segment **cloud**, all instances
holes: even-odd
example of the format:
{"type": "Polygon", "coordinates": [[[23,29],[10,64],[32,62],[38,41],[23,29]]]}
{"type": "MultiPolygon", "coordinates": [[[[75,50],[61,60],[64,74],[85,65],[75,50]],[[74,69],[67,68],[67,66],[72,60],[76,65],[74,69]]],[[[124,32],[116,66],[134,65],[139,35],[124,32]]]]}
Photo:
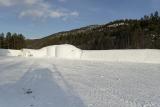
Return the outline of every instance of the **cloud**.
{"type": "Polygon", "coordinates": [[[24,4],[25,3],[29,5],[33,5],[39,2],[39,0],[24,0],[24,4]]]}
{"type": "MultiPolygon", "coordinates": [[[[56,7],[55,9],[54,5],[52,5],[46,1],[42,0],[22,0],[24,1],[20,0],[0,0],[0,6],[10,7],[13,6],[19,6],[23,7],[19,13],[19,18],[23,18],[26,17],[34,19],[41,19],[43,20],[49,18],[57,18],[66,19],[70,17],[78,17],[79,15],[80,14],[76,11],[70,11],[67,9],[63,9],[56,7]]],[[[60,0],[61,2],[66,0],[60,0]]]]}
{"type": "Polygon", "coordinates": [[[71,16],[75,17],[79,16],[79,13],[77,12],[67,12],[56,10],[42,9],[33,9],[35,10],[31,9],[30,10],[26,10],[21,12],[19,16],[20,18],[27,17],[31,17],[35,19],[38,18],[42,19],[51,18],[58,18],[71,17],[71,16]]]}
{"type": "Polygon", "coordinates": [[[79,16],[79,13],[76,11],[72,12],[69,14],[72,16],[79,16]]]}
{"type": "Polygon", "coordinates": [[[18,2],[18,0],[0,0],[0,6],[8,6],[6,7],[11,6],[18,2]]]}
{"type": "Polygon", "coordinates": [[[45,4],[41,5],[43,4],[39,5],[41,4],[37,5],[37,7],[33,7],[33,8],[26,9],[19,14],[20,19],[21,18],[26,17],[30,17],[36,19],[40,19],[55,18],[59,18],[64,19],[65,17],[65,19],[69,17],[78,17],[79,15],[80,14],[76,11],[72,11],[74,12],[64,9],[66,10],[60,9],[55,8],[57,9],[50,8],[52,7],[49,5],[43,5],[45,4]]]}
{"type": "Polygon", "coordinates": [[[57,0],[60,2],[66,2],[68,0],[57,0]]]}
{"type": "Polygon", "coordinates": [[[0,6],[7,6],[7,7],[11,6],[20,5],[20,4],[23,5],[32,5],[38,3],[38,2],[42,2],[42,0],[0,0],[0,6]]]}

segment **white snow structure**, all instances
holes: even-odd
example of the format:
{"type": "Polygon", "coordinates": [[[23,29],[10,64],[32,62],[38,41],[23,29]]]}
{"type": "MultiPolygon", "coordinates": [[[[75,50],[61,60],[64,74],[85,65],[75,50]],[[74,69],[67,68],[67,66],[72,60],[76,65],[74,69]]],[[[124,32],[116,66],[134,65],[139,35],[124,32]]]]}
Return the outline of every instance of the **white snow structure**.
{"type": "Polygon", "coordinates": [[[48,46],[47,49],[47,53],[48,57],[56,57],[56,47],[58,46],[55,45],[53,46],[48,46]]]}
{"type": "Polygon", "coordinates": [[[30,49],[23,49],[21,50],[22,56],[27,57],[43,57],[48,56],[46,54],[46,50],[48,49],[45,48],[43,48],[38,50],[30,49]]]}
{"type": "Polygon", "coordinates": [[[62,45],[56,45],[45,47],[41,49],[37,50],[26,49],[22,49],[22,56],[29,57],[29,56],[36,57],[53,57],[58,58],[73,59],[80,59],[81,55],[81,53],[82,51],[74,46],[66,44],[62,45]]]}
{"type": "Polygon", "coordinates": [[[70,45],[66,45],[68,44],[64,45],[57,45],[56,47],[55,54],[56,52],[56,57],[59,58],[63,58],[76,59],[80,59],[81,58],[82,50],[79,49],[74,46],[70,45]]]}
{"type": "Polygon", "coordinates": [[[99,60],[115,62],[131,62],[148,63],[160,63],[160,50],[152,49],[143,49],[125,50],[83,50],[79,49],[72,45],[66,44],[62,45],[56,45],[45,47],[41,49],[37,50],[30,49],[14,50],[7,50],[1,49],[0,52],[0,56],[16,56],[33,57],[50,57],[66,59],[73,59],[90,60],[99,60]]]}

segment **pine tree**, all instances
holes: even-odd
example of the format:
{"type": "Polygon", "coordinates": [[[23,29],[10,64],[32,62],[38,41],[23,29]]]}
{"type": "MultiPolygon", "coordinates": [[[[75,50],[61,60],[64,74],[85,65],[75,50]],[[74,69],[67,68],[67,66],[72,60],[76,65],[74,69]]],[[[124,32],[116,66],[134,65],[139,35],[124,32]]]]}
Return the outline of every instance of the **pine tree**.
{"type": "Polygon", "coordinates": [[[0,36],[0,48],[4,48],[4,39],[5,41],[4,37],[4,33],[1,33],[0,36]]]}
{"type": "Polygon", "coordinates": [[[15,32],[12,36],[12,45],[13,49],[18,49],[18,43],[19,45],[18,37],[16,33],[15,32]]]}
{"type": "Polygon", "coordinates": [[[10,40],[12,36],[12,35],[9,31],[6,35],[5,46],[6,49],[9,49],[11,47],[10,40]]]}

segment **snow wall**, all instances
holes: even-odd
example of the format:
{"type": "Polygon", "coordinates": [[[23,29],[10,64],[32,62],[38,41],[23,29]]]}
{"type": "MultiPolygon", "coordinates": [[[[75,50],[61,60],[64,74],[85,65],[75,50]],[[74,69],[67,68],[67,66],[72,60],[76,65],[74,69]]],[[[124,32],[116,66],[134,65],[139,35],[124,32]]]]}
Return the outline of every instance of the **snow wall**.
{"type": "Polygon", "coordinates": [[[160,63],[160,50],[148,49],[143,49],[125,50],[81,50],[77,48],[74,46],[67,44],[63,44],[65,45],[56,45],[45,47],[41,49],[37,50],[30,49],[14,50],[10,50],[0,49],[0,56],[15,56],[32,57],[50,57],[68,59],[73,59],[90,60],[99,60],[115,62],[131,62],[148,63],[160,63]]]}
{"type": "Polygon", "coordinates": [[[101,50],[91,51],[93,50],[87,51],[83,51],[81,58],[81,59],[88,60],[99,60],[115,62],[131,62],[148,63],[160,63],[160,50],[148,49],[137,49],[133,50],[101,50]]]}

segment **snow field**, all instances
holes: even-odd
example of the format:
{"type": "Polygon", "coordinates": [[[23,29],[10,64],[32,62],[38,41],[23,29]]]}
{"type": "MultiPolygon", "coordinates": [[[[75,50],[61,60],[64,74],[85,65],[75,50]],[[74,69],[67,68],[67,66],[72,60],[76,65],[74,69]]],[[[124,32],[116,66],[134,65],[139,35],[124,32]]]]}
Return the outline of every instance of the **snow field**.
{"type": "Polygon", "coordinates": [[[48,58],[37,58],[31,57],[27,58],[19,57],[6,57],[2,56],[0,62],[0,107],[160,107],[160,71],[160,64],[132,63],[124,63],[112,62],[94,61],[70,60],[48,58]]]}

